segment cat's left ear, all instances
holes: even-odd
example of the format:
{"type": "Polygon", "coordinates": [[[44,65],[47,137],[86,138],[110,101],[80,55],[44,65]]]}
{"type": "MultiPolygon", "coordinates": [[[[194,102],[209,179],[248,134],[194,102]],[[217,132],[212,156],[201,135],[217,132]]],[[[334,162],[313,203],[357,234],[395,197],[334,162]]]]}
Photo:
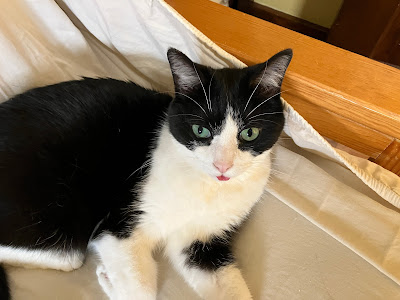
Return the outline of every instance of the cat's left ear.
{"type": "Polygon", "coordinates": [[[293,55],[292,49],[286,49],[272,56],[269,60],[264,63],[259,65],[258,71],[255,78],[255,83],[259,83],[266,89],[276,88],[280,88],[282,84],[283,78],[285,74],[293,55]]]}
{"type": "Polygon", "coordinates": [[[200,79],[198,71],[193,61],[191,60],[184,54],[178,50],[173,48],[170,48],[167,53],[168,58],[170,65],[176,90],[181,92],[185,92],[200,84],[200,79]]]}

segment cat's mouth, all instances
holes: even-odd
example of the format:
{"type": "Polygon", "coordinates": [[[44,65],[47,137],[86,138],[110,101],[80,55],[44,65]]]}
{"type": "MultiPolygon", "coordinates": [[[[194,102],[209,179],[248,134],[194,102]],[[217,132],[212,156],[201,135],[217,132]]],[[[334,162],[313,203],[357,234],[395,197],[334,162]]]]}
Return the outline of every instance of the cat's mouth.
{"type": "Polygon", "coordinates": [[[223,175],[219,175],[221,176],[217,176],[217,179],[220,181],[228,181],[230,178],[223,175]]]}

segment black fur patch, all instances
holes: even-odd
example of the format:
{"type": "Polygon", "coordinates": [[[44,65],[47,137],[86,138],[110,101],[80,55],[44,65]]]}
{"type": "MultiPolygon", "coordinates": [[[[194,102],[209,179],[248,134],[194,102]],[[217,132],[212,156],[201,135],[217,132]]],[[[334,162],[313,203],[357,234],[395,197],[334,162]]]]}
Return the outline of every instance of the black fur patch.
{"type": "Polygon", "coordinates": [[[88,241],[98,223],[102,221],[96,233],[107,230],[120,237],[126,237],[141,211],[128,211],[128,207],[137,200],[132,190],[143,179],[144,171],[133,172],[141,167],[148,158],[151,146],[156,137],[156,133],[171,101],[171,97],[148,90],[134,84],[110,79],[85,79],[76,81],[71,81],[28,91],[0,105],[0,244],[39,249],[81,250],[85,252],[88,241]]]}
{"type": "Polygon", "coordinates": [[[3,267],[0,264],[0,299],[3,300],[9,300],[11,299],[9,287],[8,285],[6,273],[3,267]]]}
{"type": "Polygon", "coordinates": [[[190,266],[210,271],[214,271],[221,267],[231,264],[235,261],[235,259],[232,253],[231,246],[232,236],[235,231],[230,231],[224,233],[223,237],[214,237],[209,241],[204,243],[197,240],[191,244],[188,248],[185,248],[183,252],[187,255],[186,263],[190,266]]]}

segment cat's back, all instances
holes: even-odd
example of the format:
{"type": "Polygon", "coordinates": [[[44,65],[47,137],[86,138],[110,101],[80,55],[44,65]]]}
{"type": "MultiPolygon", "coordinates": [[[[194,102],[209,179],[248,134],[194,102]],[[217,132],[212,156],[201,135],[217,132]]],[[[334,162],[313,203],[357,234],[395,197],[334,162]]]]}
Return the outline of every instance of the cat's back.
{"type": "Polygon", "coordinates": [[[0,105],[0,162],[3,169],[15,163],[13,159],[18,159],[20,166],[22,161],[27,164],[21,168],[27,171],[34,162],[45,164],[40,167],[48,167],[50,162],[56,163],[63,163],[63,158],[75,157],[76,165],[80,165],[79,160],[86,163],[98,164],[97,159],[103,159],[103,164],[110,160],[126,159],[123,154],[147,154],[150,142],[155,138],[156,131],[171,100],[169,96],[145,89],[132,83],[109,79],[87,79],[71,81],[31,90],[15,97],[0,105]]]}
{"type": "MultiPolygon", "coordinates": [[[[55,137],[69,130],[74,130],[80,126],[82,130],[100,126],[115,125],[121,124],[128,119],[132,122],[144,123],[148,120],[152,122],[152,116],[157,116],[161,111],[165,111],[171,99],[169,96],[145,89],[133,83],[110,79],[99,79],[85,78],[81,80],[69,81],[43,87],[32,89],[22,94],[16,96],[0,105],[0,132],[3,135],[13,134],[14,140],[27,133],[35,134],[35,130],[39,128],[41,132],[48,130],[47,135],[54,134],[50,137],[55,137]],[[153,112],[150,116],[147,112],[153,112]],[[133,115],[135,119],[131,120],[133,115]]],[[[0,143],[0,147],[5,145],[0,143]]]]}
{"type": "Polygon", "coordinates": [[[117,213],[115,219],[121,218],[119,213],[123,207],[128,205],[132,198],[131,189],[144,173],[138,172],[131,176],[132,172],[141,167],[148,157],[151,145],[172,97],[142,88],[134,84],[110,79],[86,79],[62,83],[32,90],[17,96],[0,105],[0,212],[2,216],[0,227],[7,224],[9,228],[14,223],[21,227],[25,222],[32,224],[31,218],[47,220],[56,226],[61,223],[66,227],[72,216],[80,225],[70,231],[92,230],[93,224],[99,221],[98,217],[108,213],[114,209],[117,213]],[[28,211],[39,212],[32,216],[28,211]],[[87,229],[81,222],[88,222],[87,229]]]}

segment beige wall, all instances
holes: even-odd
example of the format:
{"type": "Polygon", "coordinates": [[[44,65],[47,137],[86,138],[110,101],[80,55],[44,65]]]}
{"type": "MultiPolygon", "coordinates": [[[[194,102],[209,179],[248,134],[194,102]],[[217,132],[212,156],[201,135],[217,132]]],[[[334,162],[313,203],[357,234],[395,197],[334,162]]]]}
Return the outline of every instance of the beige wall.
{"type": "Polygon", "coordinates": [[[344,0],[255,0],[255,2],[268,6],[272,8],[283,12],[306,20],[319,25],[330,28],[333,23],[342,4],[344,0]]]}

